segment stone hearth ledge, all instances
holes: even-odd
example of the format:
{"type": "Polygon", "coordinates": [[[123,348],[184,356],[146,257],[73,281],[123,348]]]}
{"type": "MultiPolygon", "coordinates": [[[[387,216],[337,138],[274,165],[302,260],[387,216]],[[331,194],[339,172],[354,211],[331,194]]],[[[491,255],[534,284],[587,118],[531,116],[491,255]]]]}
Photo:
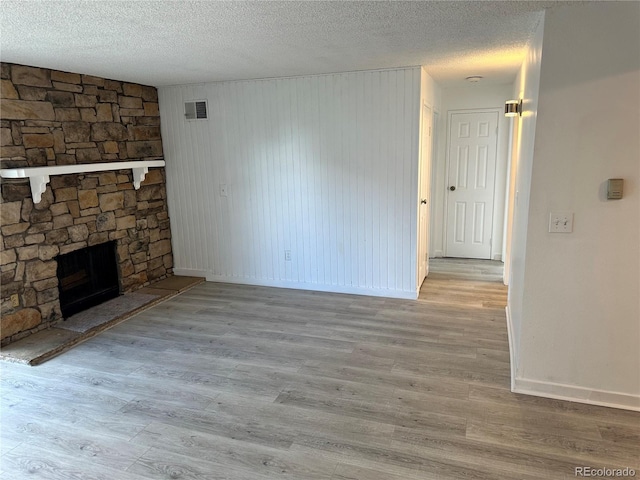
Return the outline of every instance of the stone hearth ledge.
{"type": "Polygon", "coordinates": [[[40,203],[42,193],[44,193],[50,180],[50,175],[60,175],[82,173],[88,173],[112,170],[122,170],[131,169],[133,176],[133,184],[135,189],[138,190],[142,181],[144,181],[150,167],[165,167],[165,160],[153,160],[151,161],[113,162],[105,163],[84,164],[68,165],[59,165],[40,167],[35,167],[4,169],[0,169],[0,177],[13,179],[22,178],[29,178],[34,205],[40,203]]]}
{"type": "Polygon", "coordinates": [[[64,321],[56,326],[40,331],[3,347],[0,351],[0,360],[36,366],[62,353],[112,327],[153,306],[177,295],[205,281],[204,277],[172,276],[138,290],[134,293],[143,293],[159,295],[157,298],[144,305],[117,318],[82,333],[64,329],[64,321]]]}

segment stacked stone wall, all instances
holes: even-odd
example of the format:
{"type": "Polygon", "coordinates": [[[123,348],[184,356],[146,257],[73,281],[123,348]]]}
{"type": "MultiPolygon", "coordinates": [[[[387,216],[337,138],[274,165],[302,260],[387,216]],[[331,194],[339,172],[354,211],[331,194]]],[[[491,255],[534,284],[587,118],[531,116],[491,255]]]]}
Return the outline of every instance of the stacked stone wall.
{"type": "Polygon", "coordinates": [[[113,170],[98,173],[52,176],[40,203],[33,203],[28,179],[2,180],[0,210],[1,340],[5,344],[52,325],[62,319],[58,297],[57,256],[85,247],[116,240],[121,292],[129,292],[172,274],[173,265],[164,169],[151,168],[139,190],[134,190],[131,170],[118,169],[117,162],[161,159],[163,155],[156,88],[80,74],[2,63],[0,78],[0,168],[8,168],[114,162],[113,170]]]}

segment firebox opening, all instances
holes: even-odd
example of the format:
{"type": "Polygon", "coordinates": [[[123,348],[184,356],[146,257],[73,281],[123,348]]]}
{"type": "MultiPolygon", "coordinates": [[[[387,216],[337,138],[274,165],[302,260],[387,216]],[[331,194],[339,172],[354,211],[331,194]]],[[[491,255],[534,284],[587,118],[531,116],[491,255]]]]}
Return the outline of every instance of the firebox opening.
{"type": "Polygon", "coordinates": [[[120,294],[116,256],[116,242],[112,241],[78,250],[70,253],[58,256],[57,274],[59,282],[59,294],[62,315],[65,318],[116,297],[120,294]]]}

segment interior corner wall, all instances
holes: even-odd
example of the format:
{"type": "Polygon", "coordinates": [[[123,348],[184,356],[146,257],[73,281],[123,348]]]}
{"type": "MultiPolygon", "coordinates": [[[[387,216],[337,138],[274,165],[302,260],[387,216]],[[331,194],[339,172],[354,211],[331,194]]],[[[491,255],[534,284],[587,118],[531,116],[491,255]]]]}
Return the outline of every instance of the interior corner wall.
{"type": "Polygon", "coordinates": [[[173,217],[175,273],[204,275],[208,280],[416,299],[417,229],[417,186],[421,73],[420,67],[275,79],[227,82],[159,88],[170,213],[173,217]],[[209,120],[184,120],[184,101],[208,100],[209,120]]]}
{"type": "Polygon", "coordinates": [[[434,153],[432,172],[435,177],[433,183],[435,187],[432,197],[432,226],[429,257],[445,257],[445,237],[446,223],[445,200],[447,190],[446,165],[448,142],[448,121],[449,113],[456,110],[487,109],[500,109],[497,148],[494,213],[493,220],[491,258],[495,260],[502,260],[505,199],[505,188],[508,159],[508,146],[510,122],[502,113],[505,101],[512,97],[512,84],[496,85],[471,84],[465,87],[443,88],[441,109],[443,114],[439,116],[440,125],[438,127],[438,151],[434,153]]]}
{"type": "Polygon", "coordinates": [[[553,8],[546,12],[537,122],[533,157],[523,284],[520,361],[516,381],[516,391],[618,407],[640,410],[640,241],[640,41],[640,4],[633,2],[596,2],[553,8]],[[549,213],[557,211],[574,212],[574,229],[572,234],[548,234],[549,213]],[[606,200],[606,182],[608,178],[624,178],[624,199],[606,200]]]}
{"type": "Polygon", "coordinates": [[[522,326],[522,307],[525,290],[524,278],[531,178],[538,111],[539,92],[543,47],[544,17],[543,15],[527,48],[527,54],[514,83],[512,94],[514,98],[523,100],[523,115],[513,118],[510,166],[508,170],[510,179],[506,194],[506,201],[505,264],[509,284],[507,308],[506,308],[511,358],[512,384],[515,380],[520,358],[520,342],[522,326]]]}

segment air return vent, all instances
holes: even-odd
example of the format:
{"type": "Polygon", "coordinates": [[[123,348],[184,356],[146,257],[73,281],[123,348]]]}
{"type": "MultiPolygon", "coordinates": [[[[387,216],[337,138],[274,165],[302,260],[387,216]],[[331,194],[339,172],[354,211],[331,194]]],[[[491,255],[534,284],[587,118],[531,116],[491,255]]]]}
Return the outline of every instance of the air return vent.
{"type": "Polygon", "coordinates": [[[208,117],[207,103],[206,100],[201,101],[185,102],[185,118],[188,120],[194,120],[207,119],[208,117]]]}

